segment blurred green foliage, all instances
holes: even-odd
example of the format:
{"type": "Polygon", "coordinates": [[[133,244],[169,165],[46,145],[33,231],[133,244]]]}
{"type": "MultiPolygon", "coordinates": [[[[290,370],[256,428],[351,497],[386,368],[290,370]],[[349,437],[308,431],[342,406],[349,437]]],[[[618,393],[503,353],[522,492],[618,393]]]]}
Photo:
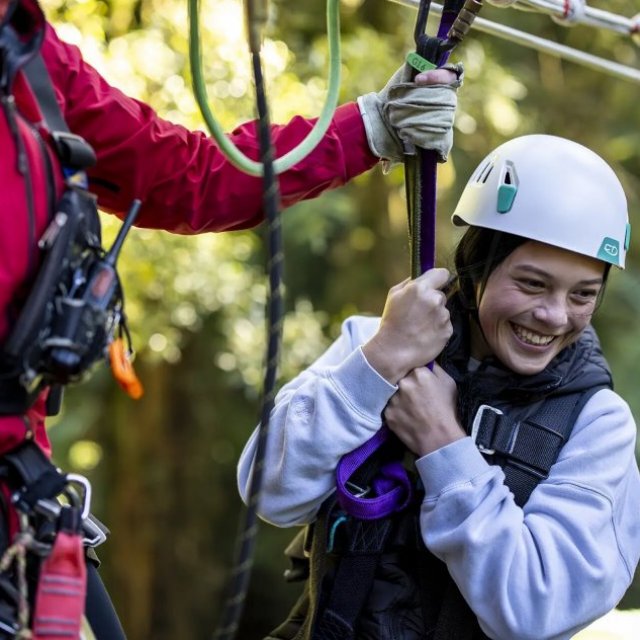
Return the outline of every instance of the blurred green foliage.
{"type": "MultiPolygon", "coordinates": [[[[258,417],[264,336],[264,250],[260,231],[186,237],[135,229],[125,245],[121,263],[139,372],[147,391],[137,404],[124,396],[104,369],[87,383],[68,391],[63,413],[50,425],[57,464],[86,474],[95,486],[94,512],[113,529],[102,553],[102,571],[131,640],[207,637],[216,624],[241,505],[235,487],[235,462],[258,417]]],[[[448,163],[439,168],[439,262],[447,266],[457,235],[447,220],[471,170],[490,149],[510,137],[535,131],[568,136],[596,150],[612,164],[628,189],[632,224],[638,224],[640,184],[640,116],[635,85],[475,32],[453,56],[466,64],[465,83],[459,94],[455,147],[448,163]]],[[[337,334],[341,320],[353,313],[380,313],[388,288],[409,273],[402,169],[396,168],[385,178],[377,167],[341,189],[289,209],[284,216],[287,306],[281,377],[285,381],[311,362],[337,334]]],[[[87,60],[123,91],[152,105],[162,116],[191,128],[204,128],[190,88],[186,0],[42,0],[47,13],[62,38],[79,46],[87,60]]],[[[272,121],[283,122],[295,114],[317,116],[325,96],[327,63],[324,3],[314,1],[293,4],[275,0],[264,52],[272,121]]],[[[383,0],[350,0],[342,3],[342,101],[382,87],[411,47],[415,11],[383,0]]],[[[212,109],[227,130],[254,116],[253,91],[239,0],[207,0],[201,3],[203,62],[212,109]]],[[[627,273],[612,276],[606,301],[595,320],[622,394],[640,417],[635,370],[640,354],[640,254],[632,242],[627,273]]],[[[262,526],[251,592],[240,639],[257,638],[282,618],[300,589],[282,582],[283,550],[292,533],[262,526]]],[[[638,49],[625,37],[586,27],[563,28],[544,16],[487,7],[482,16],[640,68],[638,49]]],[[[630,16],[629,0],[607,0],[601,8],[630,16]]],[[[640,585],[636,583],[622,604],[640,607],[640,585]]],[[[119,223],[105,216],[106,238],[113,237],[119,223]]]]}

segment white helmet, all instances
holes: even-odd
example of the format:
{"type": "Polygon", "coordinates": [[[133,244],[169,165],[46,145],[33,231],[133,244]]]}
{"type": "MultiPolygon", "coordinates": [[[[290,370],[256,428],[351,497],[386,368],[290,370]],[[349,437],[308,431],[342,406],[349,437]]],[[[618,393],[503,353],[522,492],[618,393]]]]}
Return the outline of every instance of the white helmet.
{"type": "Polygon", "coordinates": [[[623,268],[630,239],[630,226],[628,220],[627,202],[621,183],[609,165],[595,153],[580,144],[558,137],[547,135],[528,135],[505,142],[482,161],[467,183],[452,217],[452,222],[457,226],[470,225],[488,228],[520,236],[596,258],[623,268]]]}

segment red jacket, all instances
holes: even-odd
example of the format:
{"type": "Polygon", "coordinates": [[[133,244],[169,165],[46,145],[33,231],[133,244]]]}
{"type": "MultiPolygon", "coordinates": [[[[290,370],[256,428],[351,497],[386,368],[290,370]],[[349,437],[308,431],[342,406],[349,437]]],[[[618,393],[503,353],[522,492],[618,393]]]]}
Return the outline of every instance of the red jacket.
{"type": "MultiPolygon", "coordinates": [[[[89,171],[90,189],[97,195],[101,209],[118,214],[125,212],[135,197],[143,202],[136,225],[187,234],[248,228],[257,224],[263,219],[261,179],[242,173],[227,161],[212,139],[161,119],[149,106],[128,97],[107,83],[93,68],[83,61],[78,49],[60,41],[50,25],[46,25],[42,54],[52,80],[58,101],[70,130],[88,141],[97,154],[97,164],[89,171]]],[[[339,108],[324,139],[308,157],[280,177],[280,189],[284,206],[318,195],[324,190],[339,186],[373,166],[378,161],[368,148],[362,121],[355,103],[350,103],[339,108]]],[[[46,192],[46,173],[36,148],[27,148],[27,153],[34,162],[32,169],[35,221],[31,230],[27,221],[12,219],[10,212],[24,210],[24,188],[12,196],[15,200],[0,208],[0,341],[6,336],[10,326],[9,305],[31,280],[38,254],[34,241],[42,235],[50,215],[46,192]]],[[[44,427],[44,397],[40,398],[25,416],[0,416],[0,432],[16,434],[18,441],[30,430],[45,450],[50,450],[44,427]]],[[[272,127],[278,157],[296,146],[312,128],[315,121],[297,117],[286,125],[272,127]]],[[[14,87],[15,103],[21,115],[34,124],[39,120],[38,110],[25,80],[18,74],[14,87]]],[[[259,156],[254,123],[248,123],[235,130],[230,136],[237,146],[255,160],[259,156]]],[[[15,160],[0,159],[0,174],[4,185],[7,178],[18,178],[15,160]]],[[[0,136],[11,135],[0,111],[0,136]]],[[[55,171],[57,196],[62,186],[59,168],[55,171]]],[[[2,442],[1,448],[6,451],[8,443],[2,442]]],[[[57,162],[50,152],[55,167],[57,162]]]]}

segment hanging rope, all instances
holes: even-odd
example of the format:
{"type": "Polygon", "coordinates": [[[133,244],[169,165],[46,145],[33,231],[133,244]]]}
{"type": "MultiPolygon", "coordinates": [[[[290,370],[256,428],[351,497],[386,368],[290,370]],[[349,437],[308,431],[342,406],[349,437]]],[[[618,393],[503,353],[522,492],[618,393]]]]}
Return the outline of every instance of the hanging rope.
{"type": "Polygon", "coordinates": [[[283,289],[283,257],[280,211],[281,207],[279,187],[275,169],[274,148],[271,137],[271,126],[262,67],[261,52],[264,28],[267,22],[268,13],[266,0],[254,0],[245,3],[248,38],[254,82],[258,120],[258,135],[263,183],[263,204],[267,226],[268,259],[266,269],[268,277],[267,322],[267,345],[256,459],[251,477],[247,506],[240,518],[233,563],[229,578],[226,597],[218,625],[214,633],[215,640],[233,640],[236,635],[245,605],[253,564],[254,552],[258,527],[257,508],[262,485],[263,461],[267,443],[270,414],[274,404],[284,316],[283,289]]]}
{"type": "Polygon", "coordinates": [[[189,49],[194,93],[205,122],[224,155],[238,168],[246,173],[263,177],[263,205],[267,227],[267,270],[268,284],[267,317],[267,343],[258,439],[254,466],[251,475],[247,506],[240,518],[232,568],[220,620],[214,634],[215,640],[234,640],[244,608],[252,570],[255,545],[258,528],[257,508],[262,485],[263,461],[267,443],[270,415],[274,403],[284,315],[283,290],[283,257],[280,215],[281,204],[278,182],[276,176],[299,162],[311,152],[323,138],[332,120],[337,104],[340,79],[340,53],[338,0],[327,0],[327,27],[330,55],[328,92],[320,117],[310,133],[297,147],[277,160],[274,156],[268,105],[265,92],[261,55],[264,28],[268,19],[267,0],[245,0],[247,34],[255,86],[260,154],[260,163],[248,158],[231,142],[209,108],[201,61],[198,0],[189,0],[189,49]]]}
{"type": "MultiPolygon", "coordinates": [[[[483,18],[478,17],[473,23],[472,28],[477,31],[492,35],[521,46],[524,46],[614,77],[640,84],[640,69],[628,66],[569,47],[483,18]]],[[[602,28],[611,28],[619,23],[623,25],[622,29],[616,28],[612,29],[630,36],[638,45],[640,37],[640,14],[630,19],[622,18],[593,9],[589,8],[584,11],[592,20],[594,12],[603,21],[602,28]]],[[[396,3],[418,9],[420,0],[390,0],[396,3]]],[[[437,15],[442,15],[442,5],[432,3],[431,12],[437,15]]],[[[503,0],[500,6],[505,7],[513,5],[522,0],[503,0]]],[[[502,0],[492,0],[492,4],[500,3],[502,0]]],[[[558,0],[557,4],[564,4],[564,0],[558,0]]]]}
{"type": "MultiPolygon", "coordinates": [[[[363,520],[380,519],[405,508],[411,499],[413,491],[412,483],[402,463],[405,448],[384,423],[373,437],[356,449],[341,458],[336,469],[336,497],[343,510],[350,515],[363,520]],[[384,460],[378,465],[371,463],[375,456],[383,456],[384,460]]],[[[408,149],[405,153],[405,179],[410,247],[410,270],[413,279],[435,266],[436,197],[437,154],[434,150],[408,149]]],[[[430,6],[430,0],[421,0],[414,32],[416,52],[407,59],[417,59],[420,68],[435,68],[446,63],[452,50],[466,35],[482,6],[482,0],[446,0],[442,17],[436,36],[430,36],[425,33],[430,6]]]]}
{"type": "Polygon", "coordinates": [[[269,284],[267,346],[261,415],[254,467],[252,472],[247,504],[239,524],[233,565],[230,574],[228,591],[218,627],[214,635],[215,640],[231,640],[235,637],[244,608],[253,566],[253,559],[258,527],[257,509],[262,485],[263,463],[268,436],[270,414],[274,404],[284,313],[282,277],[283,269],[283,257],[280,212],[280,195],[274,167],[273,149],[270,136],[270,124],[259,53],[252,50],[252,64],[255,81],[259,123],[259,138],[263,171],[264,191],[263,196],[268,238],[268,261],[267,268],[269,284]]]}
{"type": "MultiPolygon", "coordinates": [[[[327,35],[329,43],[329,75],[327,96],[319,117],[312,130],[300,144],[280,158],[274,160],[274,172],[279,174],[289,169],[307,156],[323,138],[330,124],[337,106],[340,83],[340,41],[339,0],[327,0],[327,35]]],[[[202,115],[208,128],[224,155],[239,169],[251,175],[262,176],[262,164],[247,157],[233,144],[215,117],[209,106],[201,59],[199,14],[198,9],[199,0],[188,0],[189,18],[189,52],[193,91],[202,115]]]]}

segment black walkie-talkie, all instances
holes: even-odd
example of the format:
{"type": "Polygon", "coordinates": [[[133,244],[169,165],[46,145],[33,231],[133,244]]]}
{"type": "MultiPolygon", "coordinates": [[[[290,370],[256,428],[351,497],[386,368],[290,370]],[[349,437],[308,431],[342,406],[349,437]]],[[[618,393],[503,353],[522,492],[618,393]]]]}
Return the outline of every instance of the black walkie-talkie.
{"type": "Polygon", "coordinates": [[[116,263],[124,241],[139,212],[141,201],[136,199],[132,204],[111,248],[103,257],[84,262],[74,277],[77,286],[59,302],[65,308],[57,319],[53,333],[46,341],[51,349],[48,356],[50,370],[56,379],[61,382],[75,380],[88,370],[92,364],[105,355],[109,339],[119,324],[122,302],[122,293],[116,263]]]}

